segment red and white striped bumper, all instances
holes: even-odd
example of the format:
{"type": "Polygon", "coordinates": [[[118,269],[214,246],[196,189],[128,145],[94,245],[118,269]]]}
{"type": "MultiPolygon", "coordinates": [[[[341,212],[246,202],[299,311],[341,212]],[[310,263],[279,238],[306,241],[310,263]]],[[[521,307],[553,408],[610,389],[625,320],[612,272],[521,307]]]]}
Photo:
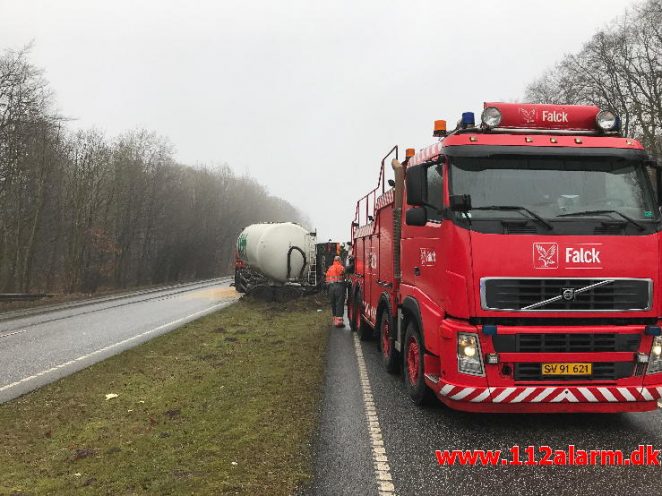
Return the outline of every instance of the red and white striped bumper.
{"type": "MultiPolygon", "coordinates": [[[[454,405],[462,402],[469,408],[460,408],[471,410],[499,410],[508,411],[508,405],[514,406],[519,405],[539,406],[539,408],[527,408],[521,410],[544,411],[553,404],[566,404],[607,405],[612,404],[615,408],[618,404],[647,403],[654,402],[662,397],[662,386],[539,386],[519,387],[469,387],[440,382],[439,396],[442,401],[454,405]],[[471,408],[472,403],[478,408],[471,408]],[[480,408],[480,404],[488,408],[480,408]]],[[[622,410],[634,410],[638,408],[625,408],[622,410]]],[[[553,409],[555,411],[559,411],[558,407],[553,409]]],[[[591,408],[584,408],[586,412],[591,408]]]]}

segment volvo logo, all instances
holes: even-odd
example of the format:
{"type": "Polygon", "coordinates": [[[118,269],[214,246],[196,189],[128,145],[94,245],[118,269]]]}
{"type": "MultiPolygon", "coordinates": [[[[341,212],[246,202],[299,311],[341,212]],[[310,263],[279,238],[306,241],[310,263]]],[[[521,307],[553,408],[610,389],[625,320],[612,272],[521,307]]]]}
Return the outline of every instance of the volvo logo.
{"type": "Polygon", "coordinates": [[[566,301],[573,301],[575,298],[575,289],[571,288],[564,288],[562,291],[562,298],[566,301]]]}

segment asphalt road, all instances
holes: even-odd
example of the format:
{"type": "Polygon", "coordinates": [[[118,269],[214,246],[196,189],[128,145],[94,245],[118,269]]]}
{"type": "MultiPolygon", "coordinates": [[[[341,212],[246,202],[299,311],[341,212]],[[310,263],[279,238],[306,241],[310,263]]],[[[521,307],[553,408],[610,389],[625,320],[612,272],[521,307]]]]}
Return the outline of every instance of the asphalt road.
{"type": "Polygon", "coordinates": [[[134,293],[0,315],[0,402],[5,402],[90,365],[174,329],[234,302],[238,296],[235,290],[229,287],[230,279],[219,279],[213,281],[169,287],[164,289],[141,291],[134,293]]]}
{"type": "Polygon", "coordinates": [[[393,495],[513,495],[580,495],[661,494],[662,467],[608,466],[439,466],[434,450],[455,449],[507,450],[516,444],[522,447],[547,445],[554,449],[566,449],[571,444],[580,449],[621,449],[628,453],[641,444],[662,448],[662,414],[659,410],[645,413],[592,415],[584,414],[517,415],[473,414],[452,411],[438,402],[424,408],[417,407],[408,399],[400,376],[389,375],[383,370],[375,341],[359,343],[351,331],[329,328],[328,362],[320,429],[314,442],[315,458],[314,480],[303,492],[312,495],[393,495]],[[360,379],[356,347],[361,350],[371,394],[368,398],[369,406],[365,406],[365,381],[360,379]],[[375,415],[370,420],[367,415],[373,404],[375,415]],[[375,434],[375,417],[378,417],[379,435],[375,434]],[[376,462],[374,458],[383,456],[386,465],[376,462]]]}

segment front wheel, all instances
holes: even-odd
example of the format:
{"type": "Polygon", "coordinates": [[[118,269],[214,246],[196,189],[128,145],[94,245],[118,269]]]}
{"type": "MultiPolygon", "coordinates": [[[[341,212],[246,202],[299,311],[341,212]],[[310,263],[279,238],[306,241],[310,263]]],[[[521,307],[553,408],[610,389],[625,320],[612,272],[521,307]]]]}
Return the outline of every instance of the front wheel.
{"type": "Polygon", "coordinates": [[[240,293],[244,293],[246,292],[246,288],[243,283],[240,270],[239,269],[235,269],[234,285],[236,290],[240,293]]]}
{"type": "Polygon", "coordinates": [[[399,366],[400,356],[394,345],[395,339],[395,330],[393,324],[393,320],[387,308],[384,308],[380,314],[378,325],[379,333],[378,343],[382,357],[382,361],[386,371],[393,374],[399,372],[399,366]]]}
{"type": "Polygon", "coordinates": [[[417,405],[423,405],[427,403],[431,397],[431,390],[426,386],[424,378],[424,349],[419,330],[414,322],[409,322],[406,329],[404,351],[404,378],[405,386],[412,401],[417,405]]]}

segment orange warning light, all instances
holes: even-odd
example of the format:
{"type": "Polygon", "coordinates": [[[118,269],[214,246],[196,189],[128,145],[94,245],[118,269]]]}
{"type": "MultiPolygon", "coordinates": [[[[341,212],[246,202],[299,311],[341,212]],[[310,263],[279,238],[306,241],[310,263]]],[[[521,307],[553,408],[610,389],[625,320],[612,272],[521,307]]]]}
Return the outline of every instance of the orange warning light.
{"type": "Polygon", "coordinates": [[[433,136],[436,137],[441,137],[446,136],[446,121],[444,120],[435,120],[434,123],[434,127],[433,136]]]}

